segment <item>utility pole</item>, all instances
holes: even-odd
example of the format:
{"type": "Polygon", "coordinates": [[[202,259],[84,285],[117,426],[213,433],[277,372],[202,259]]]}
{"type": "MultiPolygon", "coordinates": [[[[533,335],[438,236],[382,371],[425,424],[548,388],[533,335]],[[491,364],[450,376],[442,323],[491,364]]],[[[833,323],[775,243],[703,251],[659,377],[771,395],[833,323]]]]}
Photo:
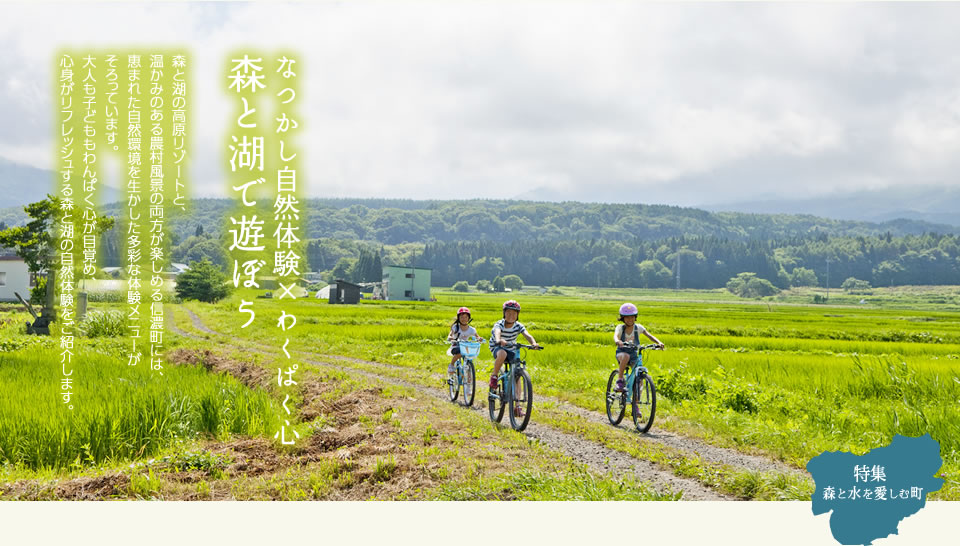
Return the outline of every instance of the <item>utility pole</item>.
{"type": "Polygon", "coordinates": [[[681,290],[680,265],[680,252],[678,248],[676,255],[675,261],[676,283],[676,290],[681,290]]]}
{"type": "Polygon", "coordinates": [[[415,272],[416,254],[416,250],[414,249],[411,256],[411,300],[416,300],[415,285],[415,272]]]}
{"type": "Polygon", "coordinates": [[[826,258],[826,285],[827,289],[826,296],[826,300],[829,300],[830,282],[830,262],[831,262],[830,258],[826,258]]]}

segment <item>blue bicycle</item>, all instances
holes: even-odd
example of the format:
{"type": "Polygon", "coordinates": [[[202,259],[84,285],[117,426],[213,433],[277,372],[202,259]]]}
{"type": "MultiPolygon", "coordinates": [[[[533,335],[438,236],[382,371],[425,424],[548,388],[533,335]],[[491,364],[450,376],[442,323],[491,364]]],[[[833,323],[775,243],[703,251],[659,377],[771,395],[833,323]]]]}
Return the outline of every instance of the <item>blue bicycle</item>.
{"type": "Polygon", "coordinates": [[[459,343],[460,351],[460,357],[457,362],[455,368],[455,376],[448,377],[449,398],[451,402],[456,402],[461,388],[463,389],[462,405],[470,408],[473,404],[476,384],[475,379],[475,372],[474,359],[478,356],[482,342],[482,340],[478,342],[462,341],[455,341],[452,343],[459,343]]]}
{"type": "MultiPolygon", "coordinates": [[[[523,359],[516,357],[512,360],[505,361],[498,377],[498,388],[496,393],[490,392],[488,399],[490,419],[498,423],[501,422],[505,408],[509,409],[510,421],[513,429],[519,431],[524,430],[529,421],[532,409],[533,392],[531,379],[525,368],[525,352],[523,359]]],[[[521,348],[525,350],[542,350],[543,346],[536,346],[521,344],[516,344],[506,348],[521,348]]]]}
{"type": "MultiPolygon", "coordinates": [[[[618,376],[618,369],[613,370],[609,376],[606,392],[606,410],[609,421],[614,425],[619,425],[624,416],[627,405],[631,406],[634,424],[639,432],[646,433],[651,427],[654,419],[656,407],[656,391],[654,382],[648,371],[642,364],[642,351],[652,349],[661,350],[657,344],[650,344],[637,347],[638,351],[637,358],[630,361],[624,373],[629,373],[626,380],[626,388],[622,391],[616,391],[616,383],[618,376]]],[[[623,347],[628,349],[633,348],[633,344],[624,344],[623,347]]]]}

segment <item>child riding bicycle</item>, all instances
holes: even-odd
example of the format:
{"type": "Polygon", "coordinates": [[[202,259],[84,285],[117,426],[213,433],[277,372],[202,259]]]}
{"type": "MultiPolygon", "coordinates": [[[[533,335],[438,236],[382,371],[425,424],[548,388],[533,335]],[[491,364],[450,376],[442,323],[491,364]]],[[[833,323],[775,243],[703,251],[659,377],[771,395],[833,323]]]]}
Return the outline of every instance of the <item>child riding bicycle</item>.
{"type": "Polygon", "coordinates": [[[637,348],[640,344],[639,334],[642,333],[660,348],[664,348],[664,344],[654,336],[648,332],[644,326],[637,324],[638,309],[633,303],[624,303],[619,310],[621,324],[617,326],[614,335],[614,339],[617,346],[616,357],[619,363],[618,378],[616,386],[616,392],[623,392],[625,388],[624,371],[628,364],[637,362],[639,358],[637,348]]]}
{"type": "Polygon", "coordinates": [[[493,372],[490,379],[489,387],[492,392],[497,390],[497,380],[503,363],[509,359],[511,361],[517,358],[517,351],[515,347],[511,349],[506,347],[515,345],[517,337],[522,334],[532,346],[539,347],[536,341],[527,331],[523,324],[518,321],[519,313],[521,309],[520,304],[514,300],[508,300],[503,305],[503,318],[495,323],[492,329],[489,346],[495,360],[493,372]]]}
{"type": "Polygon", "coordinates": [[[452,346],[447,353],[453,357],[448,366],[448,375],[452,378],[456,372],[456,363],[461,355],[461,350],[458,343],[453,343],[457,341],[465,341],[479,337],[475,328],[469,325],[472,320],[470,308],[465,307],[460,307],[457,312],[457,319],[451,324],[451,328],[447,338],[447,342],[452,342],[452,346]]]}

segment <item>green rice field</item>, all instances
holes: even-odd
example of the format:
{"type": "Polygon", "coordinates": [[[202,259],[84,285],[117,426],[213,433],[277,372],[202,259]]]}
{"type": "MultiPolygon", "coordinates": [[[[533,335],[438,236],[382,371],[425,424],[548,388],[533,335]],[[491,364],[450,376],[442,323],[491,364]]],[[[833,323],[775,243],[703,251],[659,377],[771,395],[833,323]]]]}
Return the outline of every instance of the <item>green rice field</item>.
{"type": "MultiPolygon", "coordinates": [[[[547,350],[528,356],[536,393],[554,396],[601,413],[607,376],[614,365],[612,335],[619,305],[628,297],[641,308],[639,321],[666,344],[667,351],[650,353],[644,361],[656,379],[660,395],[655,426],[694,436],[715,444],[765,454],[802,469],[810,458],[830,449],[862,453],[890,442],[894,434],[917,436],[928,433],[940,443],[946,484],[935,498],[960,499],[960,314],[951,308],[942,312],[925,300],[888,297],[890,305],[809,305],[775,301],[745,302],[722,299],[710,301],[711,293],[697,294],[699,301],[675,300],[655,291],[570,290],[570,295],[540,295],[536,290],[511,294],[523,304],[520,320],[547,350]]],[[[308,353],[346,355],[432,373],[440,382],[446,363],[444,339],[457,307],[465,304],[473,310],[474,324],[485,338],[498,318],[505,295],[436,292],[436,302],[361,301],[359,305],[332,305],[316,299],[285,300],[255,299],[255,293],[242,291],[217,304],[187,303],[212,330],[279,347],[288,336],[291,350],[308,353]],[[239,299],[255,300],[256,323],[240,330],[239,299]],[[282,309],[297,316],[297,326],[284,334],[275,324],[282,309]]],[[[492,366],[489,351],[482,350],[477,375],[481,380],[492,366]]]]}
{"type": "Polygon", "coordinates": [[[256,435],[273,431],[278,422],[279,413],[275,403],[262,392],[252,391],[228,375],[207,373],[202,367],[170,367],[161,375],[150,370],[148,365],[130,366],[116,357],[90,352],[79,355],[71,369],[73,382],[73,404],[65,404],[61,399],[59,386],[63,376],[58,352],[48,349],[0,353],[0,462],[31,469],[76,467],[150,456],[177,441],[208,437],[218,438],[233,434],[256,435]]]}

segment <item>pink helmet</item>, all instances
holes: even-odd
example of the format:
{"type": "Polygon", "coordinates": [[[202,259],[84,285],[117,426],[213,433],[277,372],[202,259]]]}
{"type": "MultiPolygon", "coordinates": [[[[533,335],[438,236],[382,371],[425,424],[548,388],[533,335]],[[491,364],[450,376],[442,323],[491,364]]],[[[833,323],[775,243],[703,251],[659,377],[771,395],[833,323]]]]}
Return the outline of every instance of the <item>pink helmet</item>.
{"type": "Polygon", "coordinates": [[[638,308],[634,304],[630,303],[625,303],[619,307],[619,313],[621,317],[626,316],[638,316],[638,308]]]}
{"type": "Polygon", "coordinates": [[[459,317],[459,315],[465,313],[472,316],[470,309],[466,307],[460,307],[457,312],[457,316],[459,317]]]}
{"type": "Polygon", "coordinates": [[[514,300],[508,300],[503,304],[502,308],[504,311],[508,309],[512,309],[520,312],[521,308],[520,304],[514,300]]]}

